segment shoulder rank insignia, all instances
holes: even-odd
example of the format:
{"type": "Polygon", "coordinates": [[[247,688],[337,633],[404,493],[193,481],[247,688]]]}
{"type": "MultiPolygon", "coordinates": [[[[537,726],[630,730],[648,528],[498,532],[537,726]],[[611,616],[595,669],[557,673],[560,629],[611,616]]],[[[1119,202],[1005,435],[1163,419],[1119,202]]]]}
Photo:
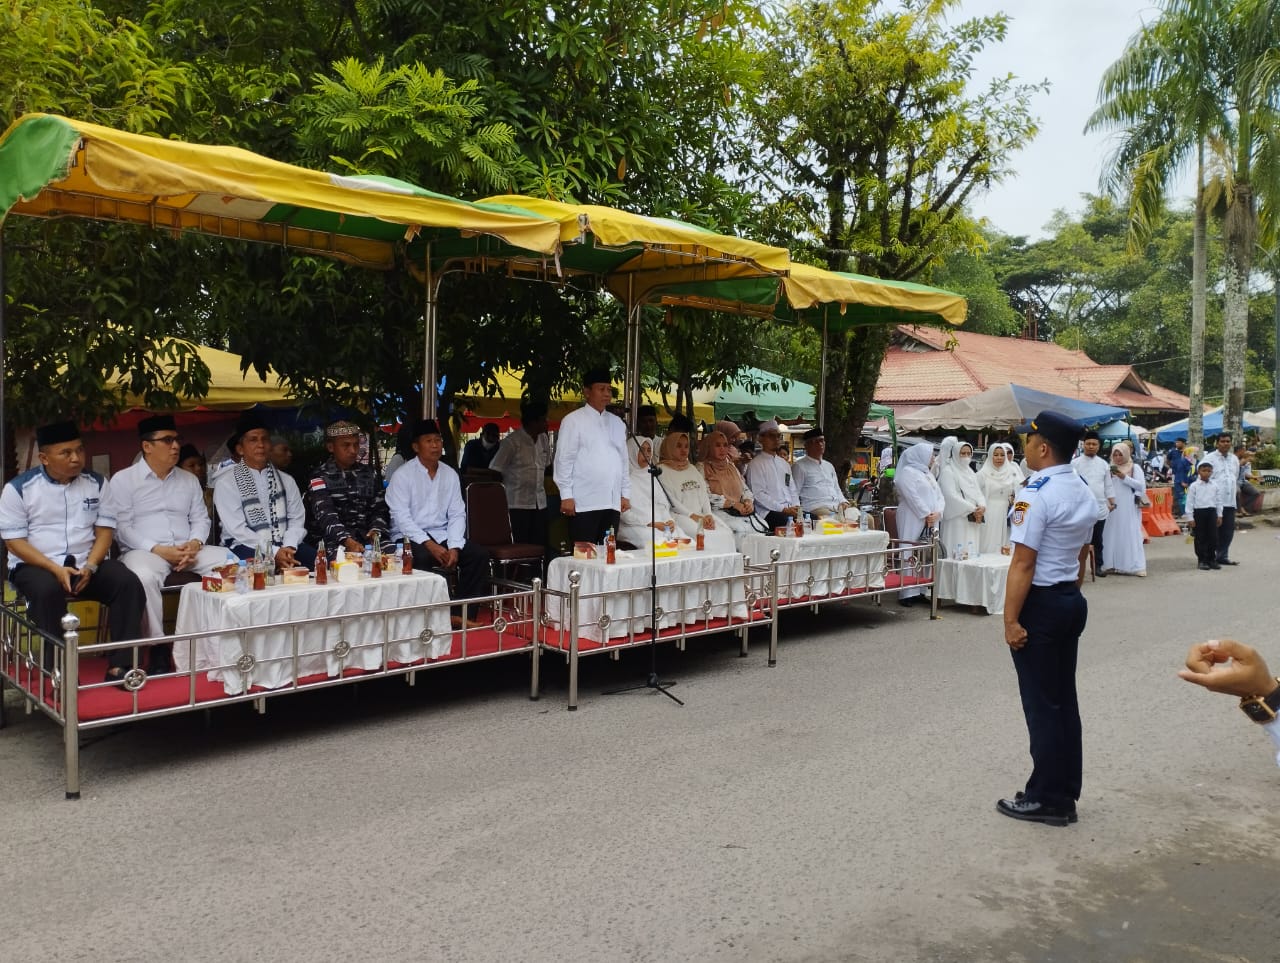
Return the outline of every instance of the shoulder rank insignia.
{"type": "Polygon", "coordinates": [[[1044,486],[1050,481],[1052,476],[1045,475],[1026,486],[1026,491],[1034,491],[1038,490],[1044,486]]]}

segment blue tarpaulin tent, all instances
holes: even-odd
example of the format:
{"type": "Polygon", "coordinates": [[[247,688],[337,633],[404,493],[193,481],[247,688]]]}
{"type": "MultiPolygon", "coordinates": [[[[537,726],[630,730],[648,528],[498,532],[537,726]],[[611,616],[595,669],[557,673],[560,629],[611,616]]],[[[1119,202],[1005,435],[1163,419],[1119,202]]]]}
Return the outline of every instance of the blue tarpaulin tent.
{"type": "Polygon", "coordinates": [[[1095,427],[1129,417],[1129,411],[1125,408],[1097,404],[1041,391],[1009,383],[969,397],[938,405],[928,406],[898,418],[898,428],[903,431],[921,431],[943,429],[1011,429],[1033,418],[1042,411],[1051,410],[1070,418],[1083,427],[1095,427]]]}
{"type": "MultiPolygon", "coordinates": [[[[1188,418],[1162,426],[1155,429],[1158,444],[1171,444],[1179,438],[1188,438],[1188,418]]],[[[1207,437],[1221,433],[1223,426],[1223,411],[1220,407],[1211,412],[1206,412],[1203,416],[1203,434],[1207,437]]],[[[1242,425],[1245,430],[1256,430],[1259,426],[1252,424],[1247,416],[1243,418],[1242,425]]]]}

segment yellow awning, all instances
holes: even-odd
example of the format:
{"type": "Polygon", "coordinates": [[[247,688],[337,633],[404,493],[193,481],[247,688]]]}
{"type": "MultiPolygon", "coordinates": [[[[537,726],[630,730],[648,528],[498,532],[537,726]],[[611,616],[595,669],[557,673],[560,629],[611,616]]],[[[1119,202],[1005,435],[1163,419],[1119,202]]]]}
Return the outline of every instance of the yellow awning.
{"type": "MultiPolygon", "coordinates": [[[[486,396],[487,385],[475,383],[458,395],[458,404],[482,418],[498,418],[504,415],[518,416],[524,388],[523,372],[503,368],[494,372],[499,394],[486,396]]],[[[555,423],[584,402],[580,389],[570,389],[556,393],[549,403],[548,419],[555,423]]],[[[643,401],[656,407],[661,421],[669,403],[674,403],[674,394],[648,389],[643,392],[643,401]]],[[[693,418],[710,423],[714,420],[714,405],[695,400],[693,418]]],[[[614,383],[615,396],[622,397],[623,385],[614,383]]]]}

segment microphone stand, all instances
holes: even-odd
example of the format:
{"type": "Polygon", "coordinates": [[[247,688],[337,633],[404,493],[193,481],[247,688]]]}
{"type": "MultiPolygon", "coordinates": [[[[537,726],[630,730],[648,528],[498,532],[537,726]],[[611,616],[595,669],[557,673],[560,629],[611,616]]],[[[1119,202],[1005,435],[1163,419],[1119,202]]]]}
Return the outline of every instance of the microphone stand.
{"type": "MultiPolygon", "coordinates": [[[[656,669],[656,645],[658,638],[658,618],[656,564],[656,539],[651,535],[650,582],[651,610],[651,636],[649,641],[650,667],[646,682],[605,691],[603,695],[610,695],[645,689],[656,690],[681,706],[686,704],[671,693],[669,687],[674,686],[677,682],[660,680],[656,669]]],[[[662,468],[651,461],[646,468],[650,476],[651,500],[651,509],[656,503],[657,476],[661,474],[662,468]]],[[[656,529],[652,529],[651,521],[651,529],[656,535],[656,529]]]]}

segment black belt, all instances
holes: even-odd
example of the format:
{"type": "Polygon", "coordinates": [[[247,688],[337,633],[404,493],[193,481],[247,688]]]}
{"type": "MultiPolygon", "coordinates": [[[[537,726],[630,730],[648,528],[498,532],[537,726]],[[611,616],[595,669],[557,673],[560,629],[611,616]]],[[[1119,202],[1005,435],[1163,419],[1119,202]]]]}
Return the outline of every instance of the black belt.
{"type": "Polygon", "coordinates": [[[1079,587],[1076,579],[1046,585],[1032,585],[1030,590],[1053,591],[1058,591],[1077,590],[1079,587]]]}

